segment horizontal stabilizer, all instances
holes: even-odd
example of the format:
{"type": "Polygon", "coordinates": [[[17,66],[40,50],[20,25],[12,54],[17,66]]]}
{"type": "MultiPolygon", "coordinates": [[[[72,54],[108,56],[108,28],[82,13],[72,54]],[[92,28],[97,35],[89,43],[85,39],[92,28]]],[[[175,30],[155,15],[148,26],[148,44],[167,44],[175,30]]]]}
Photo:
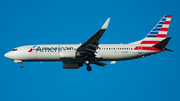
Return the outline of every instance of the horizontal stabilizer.
{"type": "Polygon", "coordinates": [[[166,51],[174,52],[175,51],[165,48],[166,51]]]}
{"type": "Polygon", "coordinates": [[[169,37],[165,39],[154,45],[153,47],[161,49],[162,48],[166,47],[168,43],[171,38],[172,37],[169,37]]]}

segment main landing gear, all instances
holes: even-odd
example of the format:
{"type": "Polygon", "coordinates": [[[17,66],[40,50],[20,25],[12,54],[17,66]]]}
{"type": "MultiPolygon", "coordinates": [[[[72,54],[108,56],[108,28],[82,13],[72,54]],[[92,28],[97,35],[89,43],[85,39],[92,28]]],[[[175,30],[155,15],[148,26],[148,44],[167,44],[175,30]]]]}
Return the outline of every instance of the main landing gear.
{"type": "Polygon", "coordinates": [[[92,70],[91,66],[88,65],[90,65],[90,61],[87,59],[86,58],[85,63],[87,66],[87,71],[91,71],[92,70]]]}
{"type": "Polygon", "coordinates": [[[87,71],[91,71],[92,70],[91,66],[87,66],[87,71]]]}

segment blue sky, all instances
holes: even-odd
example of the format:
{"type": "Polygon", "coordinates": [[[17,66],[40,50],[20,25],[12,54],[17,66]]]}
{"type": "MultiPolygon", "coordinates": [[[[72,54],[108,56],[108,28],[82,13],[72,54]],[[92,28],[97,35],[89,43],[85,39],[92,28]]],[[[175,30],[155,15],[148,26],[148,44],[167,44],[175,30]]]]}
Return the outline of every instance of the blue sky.
{"type": "Polygon", "coordinates": [[[0,40],[2,44],[0,51],[1,55],[0,59],[1,63],[0,70],[0,101],[58,101],[70,101],[74,100],[83,101],[133,101],[180,101],[180,80],[179,51],[178,43],[180,35],[179,30],[180,2],[177,0],[124,0],[123,1],[117,0],[71,0],[67,1],[53,0],[50,1],[46,0],[0,0],[0,40]],[[87,72],[85,66],[77,70],[66,70],[62,69],[62,62],[43,62],[42,64],[39,62],[25,62],[22,70],[19,65],[4,57],[5,53],[12,50],[13,48],[25,45],[46,44],[77,44],[85,42],[89,38],[101,27],[108,17],[112,18],[108,27],[108,28],[100,40],[100,44],[112,43],[110,44],[127,43],[139,40],[145,37],[148,33],[162,17],[167,14],[172,14],[172,19],[168,35],[173,37],[167,46],[175,52],[165,52],[144,58],[126,61],[120,61],[113,65],[108,65],[105,67],[100,67],[95,65],[91,65],[93,70],[91,72],[87,72]]]}

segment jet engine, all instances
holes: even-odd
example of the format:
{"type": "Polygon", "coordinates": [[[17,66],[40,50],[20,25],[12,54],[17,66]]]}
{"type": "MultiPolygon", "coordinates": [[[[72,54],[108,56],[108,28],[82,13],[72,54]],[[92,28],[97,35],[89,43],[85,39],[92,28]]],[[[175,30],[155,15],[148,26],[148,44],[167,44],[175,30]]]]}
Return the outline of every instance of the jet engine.
{"type": "Polygon", "coordinates": [[[62,59],[71,58],[69,59],[74,58],[72,59],[76,58],[76,52],[72,51],[61,51],[60,54],[60,58],[62,59]]]}
{"type": "Polygon", "coordinates": [[[73,62],[63,62],[63,69],[79,69],[79,67],[83,66],[83,63],[73,62]]]}

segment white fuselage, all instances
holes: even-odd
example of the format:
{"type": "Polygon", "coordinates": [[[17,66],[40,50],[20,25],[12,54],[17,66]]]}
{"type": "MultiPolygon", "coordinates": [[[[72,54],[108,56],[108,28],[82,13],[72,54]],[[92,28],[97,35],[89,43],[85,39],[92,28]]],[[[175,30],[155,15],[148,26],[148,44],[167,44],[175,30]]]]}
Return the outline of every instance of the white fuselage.
{"type": "MultiPolygon", "coordinates": [[[[81,62],[85,59],[83,58],[61,58],[60,53],[64,53],[68,52],[68,54],[72,52],[72,53],[76,53],[76,49],[81,45],[76,44],[66,45],[56,44],[58,45],[36,45],[36,47],[35,48],[31,48],[33,47],[33,45],[29,45],[16,48],[17,50],[6,53],[5,56],[12,60],[31,61],[72,61],[77,62],[79,61],[81,62]],[[32,51],[30,53],[29,50],[32,49],[32,51]]],[[[141,50],[143,49],[139,48],[142,46],[140,46],[133,44],[100,44],[98,49],[96,54],[95,52],[96,58],[89,59],[92,61],[97,61],[95,60],[102,61],[117,61],[133,59],[155,54],[162,51],[141,50]],[[135,50],[135,47],[139,47],[138,49],[135,50]]]]}

